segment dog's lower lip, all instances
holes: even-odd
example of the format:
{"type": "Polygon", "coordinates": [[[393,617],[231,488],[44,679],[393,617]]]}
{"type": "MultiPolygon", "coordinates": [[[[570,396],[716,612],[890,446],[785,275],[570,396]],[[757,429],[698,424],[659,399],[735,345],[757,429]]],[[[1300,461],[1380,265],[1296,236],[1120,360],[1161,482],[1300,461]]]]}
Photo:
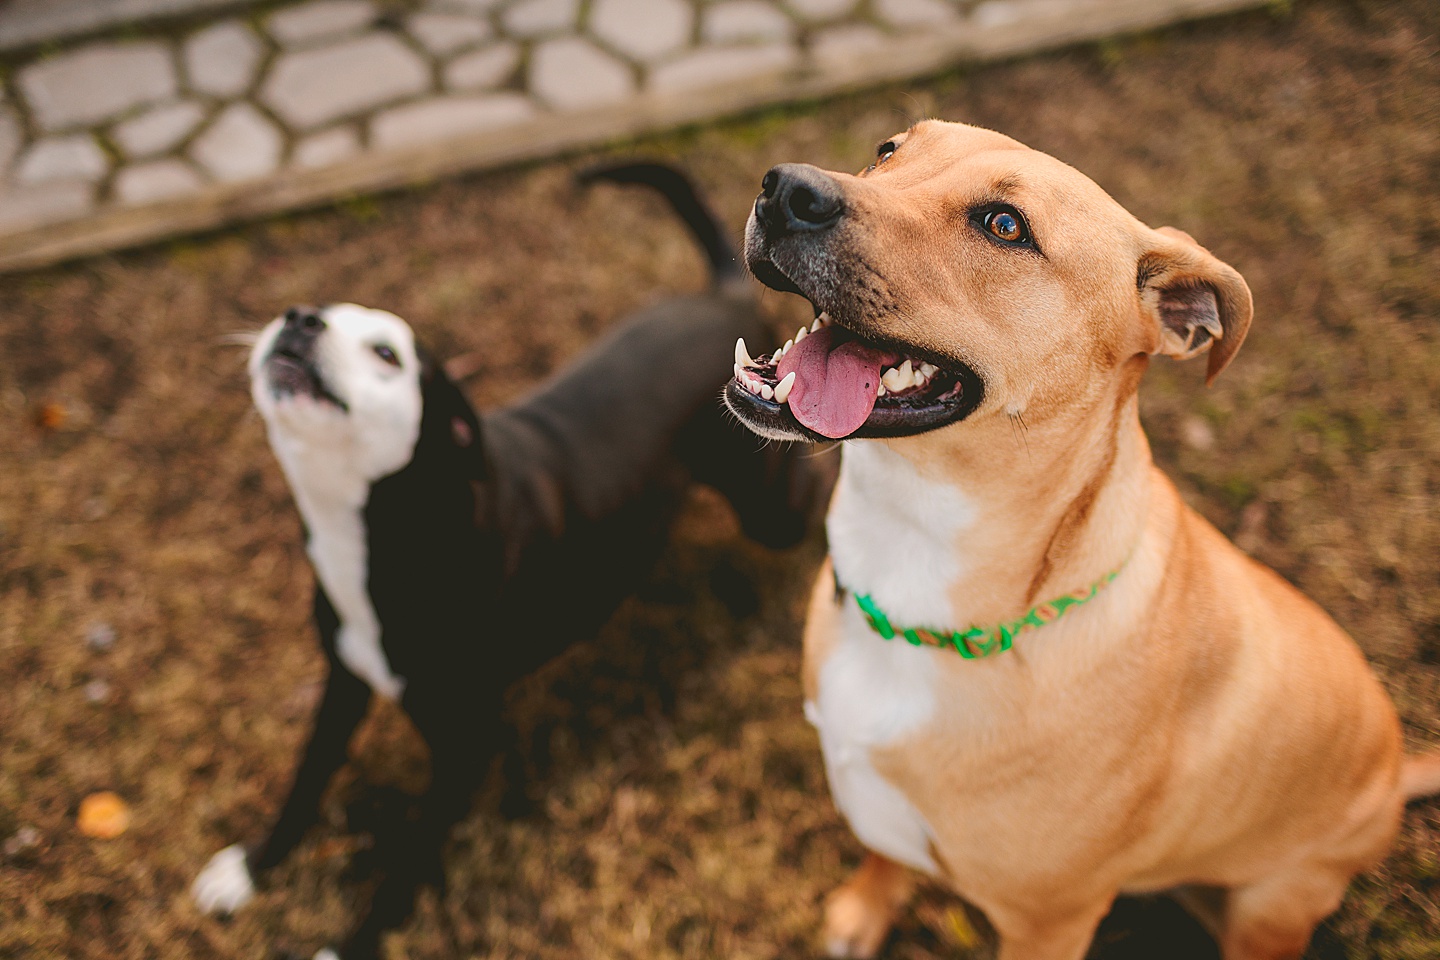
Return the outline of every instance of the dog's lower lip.
{"type": "Polygon", "coordinates": [[[765,286],[780,292],[797,294],[808,299],[808,295],[787,275],[776,266],[771,260],[753,260],[747,264],[752,274],[765,286]]]}
{"type": "Polygon", "coordinates": [[[343,412],[349,412],[348,404],[330,390],[309,361],[290,350],[278,349],[271,352],[266,359],[266,365],[271,369],[270,384],[272,391],[277,398],[300,395],[328,404],[343,412]]]}

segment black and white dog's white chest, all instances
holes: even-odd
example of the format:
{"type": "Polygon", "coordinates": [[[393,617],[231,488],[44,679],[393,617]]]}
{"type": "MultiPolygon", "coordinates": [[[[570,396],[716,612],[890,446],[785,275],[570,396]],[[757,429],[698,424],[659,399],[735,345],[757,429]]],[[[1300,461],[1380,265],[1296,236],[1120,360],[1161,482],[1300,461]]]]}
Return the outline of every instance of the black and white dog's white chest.
{"type": "Polygon", "coordinates": [[[363,507],[333,506],[305,516],[309,537],[307,548],[317,579],[340,623],[333,636],[334,656],[378,695],[397,701],[405,689],[405,680],[393,670],[383,644],[382,625],[370,592],[370,543],[363,507]]]}

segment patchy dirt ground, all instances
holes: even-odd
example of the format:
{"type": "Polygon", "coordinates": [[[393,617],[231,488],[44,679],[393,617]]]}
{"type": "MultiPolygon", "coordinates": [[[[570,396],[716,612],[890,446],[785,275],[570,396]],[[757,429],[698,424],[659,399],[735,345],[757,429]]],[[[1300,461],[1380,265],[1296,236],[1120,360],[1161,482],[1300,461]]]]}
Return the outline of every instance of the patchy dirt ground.
{"type": "MultiPolygon", "coordinates": [[[[277,948],[308,952],[339,931],[358,888],[346,874],[364,851],[350,834],[414,780],[420,760],[401,717],[381,710],[366,727],[357,774],[335,789],[327,820],[252,908],[228,924],[197,916],[184,891],[213,850],[260,827],[280,801],[322,672],[306,618],[309,579],[294,511],[247,402],[241,352],[220,342],[296,301],[355,300],[405,314],[442,355],[483,351],[476,400],[496,405],[559,365],[631,307],[702,282],[700,261],[658,202],[628,191],[573,192],[567,178],[581,158],[348,203],[205,238],[0,281],[0,843],[0,957],[261,958],[277,948]],[[74,827],[79,800],[107,788],[132,804],[135,824],[118,840],[86,840],[74,827]]],[[[1258,316],[1239,361],[1207,392],[1198,365],[1156,365],[1142,391],[1156,454],[1195,505],[1240,543],[1316,598],[1356,636],[1395,697],[1415,745],[1440,743],[1440,54],[1440,7],[1428,0],[1389,3],[1328,0],[1040,58],[644,142],[635,150],[680,159],[706,184],[737,231],[765,168],[788,159],[856,169],[876,142],[924,113],[995,126],[1084,169],[1146,221],[1184,227],[1247,275],[1258,316]]],[[[389,946],[391,957],[801,957],[814,954],[819,900],[860,857],[826,795],[816,739],[800,716],[797,637],[802,592],[821,545],[774,555],[739,541],[725,507],[697,494],[655,579],[594,644],[571,654],[515,697],[535,773],[533,814],[508,822],[483,801],[453,845],[450,895],[430,899],[389,946]]],[[[1318,957],[1440,957],[1440,803],[1412,806],[1395,856],[1357,884],[1313,954],[1318,957]]],[[[1160,906],[1131,905],[1104,930],[1099,956],[1206,957],[1160,906]]],[[[970,957],[952,900],[931,889],[907,915],[890,958],[970,957]]],[[[792,318],[800,306],[770,294],[766,307],[792,318]]]]}

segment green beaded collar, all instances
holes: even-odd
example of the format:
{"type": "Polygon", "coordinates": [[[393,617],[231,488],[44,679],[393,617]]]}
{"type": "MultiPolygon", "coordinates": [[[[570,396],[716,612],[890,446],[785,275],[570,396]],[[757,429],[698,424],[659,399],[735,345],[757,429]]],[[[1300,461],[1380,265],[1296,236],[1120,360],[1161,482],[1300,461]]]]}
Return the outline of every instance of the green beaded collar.
{"type": "Polygon", "coordinates": [[[1068,610],[1092,599],[1118,576],[1125,564],[1119,566],[1086,588],[1035,606],[1019,618],[988,627],[973,626],[964,631],[945,632],[918,627],[896,628],[868,595],[855,594],[855,599],[870,626],[884,639],[889,640],[900,634],[912,645],[927,645],[941,648],[952,647],[965,659],[983,658],[1010,649],[1014,638],[1024,631],[1041,627],[1058,619],[1068,610]]]}

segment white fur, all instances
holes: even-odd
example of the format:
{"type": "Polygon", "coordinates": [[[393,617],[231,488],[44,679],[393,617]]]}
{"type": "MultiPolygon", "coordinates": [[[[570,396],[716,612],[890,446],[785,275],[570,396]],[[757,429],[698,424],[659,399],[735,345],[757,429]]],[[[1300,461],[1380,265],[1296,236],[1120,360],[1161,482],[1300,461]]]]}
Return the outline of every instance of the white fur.
{"type": "Polygon", "coordinates": [[[340,956],[333,948],[325,947],[316,952],[313,956],[313,960],[341,960],[340,956]]]}
{"type": "Polygon", "coordinates": [[[379,695],[398,700],[405,682],[391,670],[381,644],[380,625],[367,590],[368,561],[363,512],[372,483],[408,464],[418,439],[422,407],[418,360],[410,327],[394,314],[343,303],[325,308],[321,314],[326,326],[317,343],[316,365],[329,390],[347,404],[348,412],[305,396],[276,396],[269,383],[264,363],[284,322],[278,318],[263,331],[251,357],[252,396],[266,423],[270,442],[290,485],[310,536],[307,548],[317,576],[338,615],[337,656],[379,695]],[[398,368],[383,362],[373,350],[379,344],[389,346],[402,362],[398,368]]]}
{"type": "Polygon", "coordinates": [[[191,895],[200,911],[211,914],[231,914],[246,904],[255,896],[255,888],[245,857],[244,849],[238,843],[223,849],[215,854],[192,883],[191,895]]]}
{"type": "MultiPolygon", "coordinates": [[[[918,810],[871,763],[869,750],[893,744],[927,726],[935,710],[934,660],[937,650],[877,636],[852,600],[841,610],[836,644],[819,670],[817,701],[806,704],[806,715],[819,730],[829,783],[838,807],[864,845],[894,860],[933,874],[938,870],[930,854],[931,830],[918,810]]],[[[960,569],[955,547],[963,530],[975,520],[975,507],[955,488],[923,479],[908,462],[877,441],[846,442],[841,473],[827,522],[831,556],[840,582],[851,590],[870,594],[897,624],[945,626],[954,616],[947,594],[960,569]]]]}
{"type": "Polygon", "coordinates": [[[890,450],[883,441],[849,441],[843,445],[841,471],[826,523],[830,554],[840,583],[861,593],[868,593],[895,622],[911,625],[945,627],[957,616],[949,598],[951,587],[963,572],[958,547],[960,537],[977,519],[977,507],[955,487],[923,478],[909,461],[890,450]]]}

